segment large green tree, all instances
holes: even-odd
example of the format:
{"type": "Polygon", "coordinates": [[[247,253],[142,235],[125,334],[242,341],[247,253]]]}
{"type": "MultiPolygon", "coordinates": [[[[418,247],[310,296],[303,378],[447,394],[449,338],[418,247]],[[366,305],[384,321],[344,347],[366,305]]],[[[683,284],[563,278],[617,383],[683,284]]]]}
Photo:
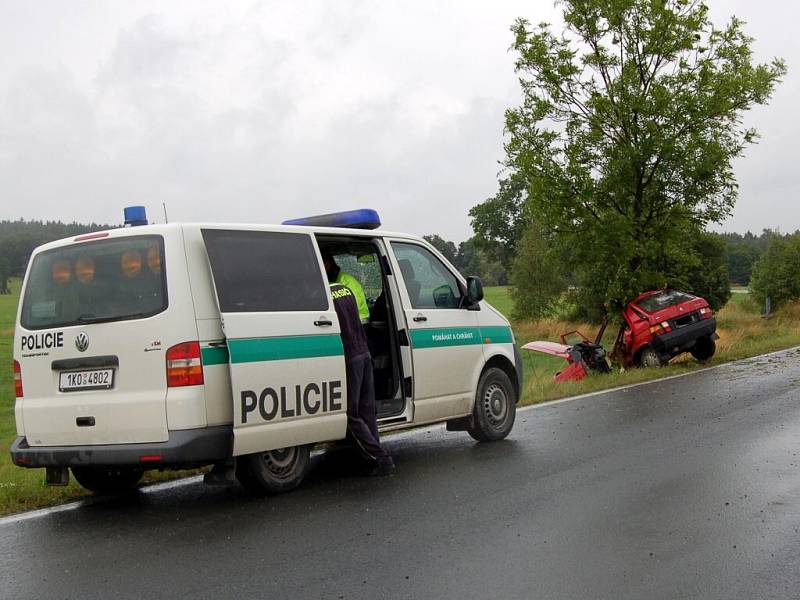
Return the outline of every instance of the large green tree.
{"type": "Polygon", "coordinates": [[[558,34],[547,24],[535,26],[521,19],[512,26],[523,104],[506,112],[506,174],[497,196],[472,210],[473,224],[481,236],[509,246],[498,232],[516,232],[515,219],[522,218],[525,228],[535,221],[555,244],[570,251],[572,269],[590,312],[615,309],[642,290],[672,283],[673,276],[664,268],[687,263],[685,254],[698,252],[686,237],[700,234],[708,223],[719,222],[730,214],[738,193],[732,162],[757,135],[742,124],[743,112],[755,104],[766,104],[786,68],[779,58],[768,64],[754,64],[750,38],[743,32],[743,23],[734,17],[721,29],[710,21],[706,3],[688,0],[563,0],[564,29],[558,34]]]}

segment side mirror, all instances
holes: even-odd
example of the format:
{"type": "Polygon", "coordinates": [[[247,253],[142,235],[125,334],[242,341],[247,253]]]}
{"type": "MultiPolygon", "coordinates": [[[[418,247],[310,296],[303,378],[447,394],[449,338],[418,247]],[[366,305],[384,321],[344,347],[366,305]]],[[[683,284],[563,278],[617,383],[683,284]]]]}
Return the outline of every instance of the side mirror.
{"type": "Polygon", "coordinates": [[[471,276],[467,278],[467,306],[474,306],[484,299],[484,295],[483,286],[480,278],[475,276],[471,276]]]}

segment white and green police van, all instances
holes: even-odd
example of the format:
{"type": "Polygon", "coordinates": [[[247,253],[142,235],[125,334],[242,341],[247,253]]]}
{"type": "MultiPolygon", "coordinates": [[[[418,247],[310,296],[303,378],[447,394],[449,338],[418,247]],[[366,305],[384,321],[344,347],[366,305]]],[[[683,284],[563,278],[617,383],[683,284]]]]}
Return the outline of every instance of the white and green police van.
{"type": "Polygon", "coordinates": [[[128,226],[44,244],[33,252],[25,277],[15,330],[14,350],[16,439],[10,451],[16,466],[46,469],[48,484],[66,484],[70,470],[81,485],[96,492],[119,491],[136,486],[144,470],[216,465],[214,471],[258,494],[290,490],[303,480],[314,444],[345,439],[347,400],[343,348],[321,255],[331,254],[341,270],[357,278],[363,286],[371,314],[364,325],[373,359],[379,429],[386,432],[439,422],[482,441],[503,439],[511,430],[522,385],[521,363],[507,319],[485,302],[478,278],[463,278],[428,242],[410,235],[377,231],[378,215],[369,209],[316,217],[275,225],[215,224],[147,224],[140,206],[125,212],[128,226]]]}

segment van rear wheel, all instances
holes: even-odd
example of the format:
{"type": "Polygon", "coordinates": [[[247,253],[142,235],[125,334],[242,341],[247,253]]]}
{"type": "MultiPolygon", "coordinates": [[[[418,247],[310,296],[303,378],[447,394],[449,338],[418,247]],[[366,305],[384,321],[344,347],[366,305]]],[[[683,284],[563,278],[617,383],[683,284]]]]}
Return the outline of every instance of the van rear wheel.
{"type": "Polygon", "coordinates": [[[107,494],[127,492],[134,489],[144,474],[141,469],[130,467],[100,466],[88,466],[86,467],[71,467],[73,475],[79,484],[86,489],[99,494],[107,494]]]}
{"type": "Polygon", "coordinates": [[[277,449],[238,457],[237,461],[236,474],[238,480],[247,491],[255,495],[269,495],[287,492],[295,488],[302,482],[309,467],[310,445],[299,446],[277,449]]]}
{"type": "Polygon", "coordinates": [[[514,424],[517,398],[515,389],[508,375],[501,369],[492,367],[486,370],[479,380],[471,425],[467,430],[470,436],[477,441],[495,441],[503,439],[509,434],[514,424]]]}

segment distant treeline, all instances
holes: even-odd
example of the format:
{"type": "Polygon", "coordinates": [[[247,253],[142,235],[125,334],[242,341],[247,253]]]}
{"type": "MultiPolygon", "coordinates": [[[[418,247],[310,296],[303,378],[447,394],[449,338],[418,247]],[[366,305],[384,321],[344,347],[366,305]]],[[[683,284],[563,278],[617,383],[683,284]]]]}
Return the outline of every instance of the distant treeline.
{"type": "Polygon", "coordinates": [[[58,221],[31,221],[19,220],[15,221],[1,220],[0,225],[0,293],[8,293],[8,279],[12,276],[23,276],[32,251],[38,246],[54,240],[109,228],[108,225],[92,223],[91,224],[65,223],[58,221]]]}
{"type": "Polygon", "coordinates": [[[480,277],[484,285],[494,286],[499,285],[507,285],[509,281],[507,268],[502,262],[500,258],[493,250],[477,243],[474,237],[457,244],[451,241],[447,241],[437,234],[422,236],[431,244],[454,266],[465,276],[476,276],[480,277]]]}
{"type": "MultiPolygon", "coordinates": [[[[2,220],[0,224],[0,293],[8,293],[7,281],[9,277],[23,275],[33,249],[38,246],[51,241],[99,230],[107,229],[112,226],[97,223],[85,224],[54,221],[18,220],[14,221],[2,220]]],[[[508,267],[491,249],[480,245],[472,238],[457,244],[438,235],[424,236],[465,275],[479,275],[487,285],[504,285],[508,283],[508,267]]],[[[764,230],[759,236],[749,232],[744,234],[734,233],[715,234],[725,241],[727,266],[731,282],[742,285],[749,285],[754,263],[766,250],[773,236],[787,237],[770,230],[764,230]]]]}
{"type": "Polygon", "coordinates": [[[748,231],[744,234],[734,233],[717,234],[726,242],[726,259],[730,281],[736,284],[747,286],[750,282],[754,263],[763,255],[769,245],[770,239],[774,236],[783,237],[787,236],[765,228],[759,236],[748,231]]]}

